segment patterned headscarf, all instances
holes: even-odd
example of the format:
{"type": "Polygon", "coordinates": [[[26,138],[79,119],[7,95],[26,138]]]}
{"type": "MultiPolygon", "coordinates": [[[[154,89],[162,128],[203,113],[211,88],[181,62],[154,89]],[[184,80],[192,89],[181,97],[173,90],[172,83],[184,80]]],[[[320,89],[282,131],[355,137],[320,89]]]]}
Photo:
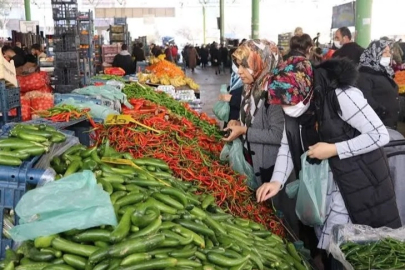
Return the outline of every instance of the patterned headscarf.
{"type": "Polygon", "coordinates": [[[313,92],[313,70],[310,61],[304,57],[300,56],[291,57],[286,61],[281,63],[278,67],[273,70],[273,76],[270,80],[268,88],[269,94],[270,95],[269,102],[270,104],[289,105],[295,105],[302,101],[308,102],[310,100],[305,98],[313,92]]]}
{"type": "Polygon", "coordinates": [[[364,66],[365,67],[369,67],[376,71],[381,72],[388,74],[392,79],[394,75],[394,70],[389,66],[386,67],[381,65],[380,62],[383,52],[387,46],[392,47],[393,43],[393,41],[387,40],[377,40],[371,42],[367,49],[365,49],[360,58],[360,67],[364,66]]]}
{"type": "Polygon", "coordinates": [[[267,87],[268,79],[271,75],[271,70],[277,66],[278,62],[282,57],[278,49],[277,45],[273,42],[265,40],[248,40],[238,47],[232,56],[235,62],[240,62],[242,66],[251,70],[254,81],[251,85],[245,85],[244,91],[242,96],[241,111],[241,115],[240,119],[243,125],[250,126],[258,109],[261,105],[261,103],[259,104],[267,87]],[[254,103],[250,102],[253,96],[254,103]]]}

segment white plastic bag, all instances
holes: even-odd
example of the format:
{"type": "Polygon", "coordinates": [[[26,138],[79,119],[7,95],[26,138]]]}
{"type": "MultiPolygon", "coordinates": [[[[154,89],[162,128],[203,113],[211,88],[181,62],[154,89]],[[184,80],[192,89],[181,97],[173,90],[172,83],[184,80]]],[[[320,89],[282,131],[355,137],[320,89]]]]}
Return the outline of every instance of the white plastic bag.
{"type": "Polygon", "coordinates": [[[59,156],[61,155],[67,150],[73,146],[78,144],[80,143],[78,138],[74,136],[68,135],[66,135],[66,141],[62,143],[54,144],[53,143],[50,149],[46,154],[42,155],[38,162],[36,163],[35,168],[44,169],[46,169],[50,167],[50,162],[55,156],[59,156]]]}

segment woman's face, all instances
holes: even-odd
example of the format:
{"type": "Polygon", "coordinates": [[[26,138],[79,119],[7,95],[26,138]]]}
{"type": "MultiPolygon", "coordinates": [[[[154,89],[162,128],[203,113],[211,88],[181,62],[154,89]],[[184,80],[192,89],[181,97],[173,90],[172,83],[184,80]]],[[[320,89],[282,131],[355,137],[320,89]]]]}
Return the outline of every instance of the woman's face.
{"type": "Polygon", "coordinates": [[[248,68],[244,67],[241,63],[241,61],[237,60],[238,70],[238,74],[241,79],[243,83],[248,85],[253,83],[254,81],[254,79],[252,75],[253,72],[248,68]]]}
{"type": "Polygon", "coordinates": [[[382,56],[383,57],[391,57],[392,56],[391,51],[389,46],[387,46],[384,50],[382,56]]]}

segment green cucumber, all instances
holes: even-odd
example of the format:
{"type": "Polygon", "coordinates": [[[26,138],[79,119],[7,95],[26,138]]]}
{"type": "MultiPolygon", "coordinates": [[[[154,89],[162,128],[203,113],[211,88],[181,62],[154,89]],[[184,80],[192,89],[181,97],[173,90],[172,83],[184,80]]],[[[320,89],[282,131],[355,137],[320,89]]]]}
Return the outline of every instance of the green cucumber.
{"type": "Polygon", "coordinates": [[[1,149],[5,148],[16,149],[23,149],[38,146],[42,146],[43,148],[43,145],[39,143],[16,138],[6,138],[4,139],[0,139],[0,147],[1,149]]]}
{"type": "Polygon", "coordinates": [[[66,254],[62,256],[65,263],[75,268],[76,269],[84,270],[86,265],[87,260],[84,258],[80,256],[70,254],[66,254]]]}
{"type": "Polygon", "coordinates": [[[164,236],[160,234],[146,236],[133,239],[125,240],[120,243],[116,244],[110,248],[109,253],[110,256],[115,257],[122,258],[134,253],[147,252],[157,247],[165,240],[164,236]]]}
{"type": "Polygon", "coordinates": [[[108,242],[110,239],[110,235],[111,233],[109,231],[101,229],[90,229],[81,233],[74,236],[73,236],[72,240],[75,240],[73,241],[81,243],[84,242],[94,242],[99,241],[108,242]]]}
{"type": "Polygon", "coordinates": [[[211,262],[217,265],[224,267],[230,267],[239,265],[243,263],[248,260],[249,260],[250,256],[248,255],[244,257],[238,259],[232,258],[227,257],[217,253],[211,252],[209,252],[207,256],[207,259],[211,262]]]}
{"type": "Polygon", "coordinates": [[[164,258],[160,259],[154,259],[138,263],[130,266],[122,267],[121,270],[155,270],[164,269],[168,267],[173,267],[177,265],[178,261],[177,259],[173,258],[164,258]]]}
{"type": "Polygon", "coordinates": [[[100,248],[93,246],[89,245],[85,245],[79,244],[60,238],[56,237],[52,242],[52,247],[63,252],[81,256],[88,257],[100,248]]]}
{"type": "Polygon", "coordinates": [[[125,212],[121,219],[119,223],[114,230],[110,235],[110,240],[112,243],[116,243],[121,241],[129,234],[131,226],[131,217],[134,211],[134,209],[130,208],[128,208],[125,212]]]}
{"type": "Polygon", "coordinates": [[[158,231],[161,224],[162,224],[162,220],[161,216],[159,216],[152,222],[149,225],[142,229],[137,232],[136,232],[131,235],[131,239],[133,237],[137,237],[149,235],[158,231]]]}
{"type": "Polygon", "coordinates": [[[82,162],[77,160],[74,160],[68,167],[65,173],[64,172],[64,177],[68,176],[75,173],[80,169],[82,162]]]}
{"type": "Polygon", "coordinates": [[[20,166],[22,164],[22,160],[16,157],[7,156],[5,155],[1,155],[1,152],[0,155],[0,165],[7,166],[20,166]]]}
{"type": "Polygon", "coordinates": [[[146,253],[134,253],[136,254],[132,254],[126,257],[122,260],[120,265],[123,266],[134,265],[144,261],[150,260],[152,257],[150,254],[146,253]]]}

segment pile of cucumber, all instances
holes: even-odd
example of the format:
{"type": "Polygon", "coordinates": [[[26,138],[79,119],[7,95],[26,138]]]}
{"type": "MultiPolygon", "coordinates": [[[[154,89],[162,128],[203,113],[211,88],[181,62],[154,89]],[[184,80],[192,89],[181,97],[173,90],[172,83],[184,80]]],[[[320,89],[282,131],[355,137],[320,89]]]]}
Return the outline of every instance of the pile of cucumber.
{"type": "Polygon", "coordinates": [[[279,269],[298,270],[309,269],[295,249],[293,243],[288,243],[265,229],[262,225],[249,220],[238,218],[226,213],[217,206],[213,197],[208,194],[196,195],[193,185],[173,177],[167,164],[160,160],[148,158],[134,159],[128,154],[115,154],[109,160],[99,158],[107,152],[93,148],[87,149],[79,145],[70,149],[60,157],[58,161],[69,163],[67,170],[63,173],[89,169],[95,173],[97,180],[109,194],[117,216],[118,223],[117,227],[105,226],[81,230],[74,230],[55,235],[40,237],[32,241],[26,241],[15,252],[8,250],[7,257],[0,265],[8,270],[41,270],[66,270],[81,269],[108,270],[106,269],[137,270],[158,269],[177,270],[200,269],[204,270],[217,269],[241,270],[246,269],[279,269]],[[72,164],[79,164],[72,169],[72,164]]]}
{"type": "Polygon", "coordinates": [[[22,164],[22,162],[32,157],[41,155],[48,151],[49,147],[52,143],[59,143],[63,142],[67,139],[64,134],[56,130],[54,127],[43,124],[36,125],[24,124],[18,124],[12,128],[9,134],[9,137],[0,139],[0,165],[11,166],[18,166],[22,164]]]}

